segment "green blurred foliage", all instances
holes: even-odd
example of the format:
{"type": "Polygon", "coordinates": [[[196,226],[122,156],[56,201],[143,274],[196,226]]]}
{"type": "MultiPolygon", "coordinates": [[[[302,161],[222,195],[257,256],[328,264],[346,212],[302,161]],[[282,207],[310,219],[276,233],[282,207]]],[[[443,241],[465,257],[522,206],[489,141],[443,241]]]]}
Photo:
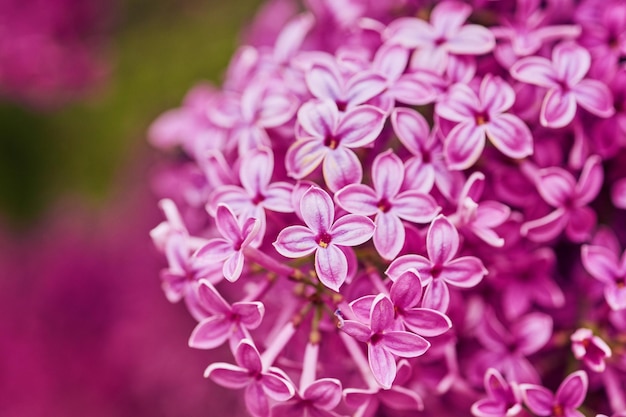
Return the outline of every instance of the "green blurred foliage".
{"type": "Polygon", "coordinates": [[[111,71],[106,80],[94,94],[84,100],[57,109],[37,110],[0,103],[0,216],[9,218],[12,224],[28,225],[50,204],[60,196],[77,194],[96,204],[104,200],[117,172],[146,150],[145,132],[151,121],[162,112],[179,104],[185,93],[194,84],[203,80],[219,83],[222,74],[236,46],[237,36],[260,4],[260,0],[128,0],[119,5],[115,15],[108,59],[111,71]]]}

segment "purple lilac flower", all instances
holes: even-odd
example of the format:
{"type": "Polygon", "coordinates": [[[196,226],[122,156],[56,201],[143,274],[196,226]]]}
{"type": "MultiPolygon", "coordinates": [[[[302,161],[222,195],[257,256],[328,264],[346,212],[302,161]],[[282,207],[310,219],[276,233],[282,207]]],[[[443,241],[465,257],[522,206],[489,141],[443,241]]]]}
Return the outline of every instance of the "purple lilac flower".
{"type": "Polygon", "coordinates": [[[583,361],[589,368],[596,372],[603,372],[606,366],[605,359],[611,357],[612,353],[610,348],[600,337],[593,335],[593,333],[590,329],[582,328],[572,334],[570,338],[572,343],[572,350],[576,358],[583,361]]]}
{"type": "Polygon", "coordinates": [[[522,384],[520,387],[522,394],[525,403],[531,411],[540,416],[585,416],[577,408],[581,406],[587,393],[588,383],[588,379],[587,374],[583,371],[578,371],[569,375],[561,384],[555,394],[542,386],[530,384],[522,384]]]}
{"type": "Polygon", "coordinates": [[[505,417],[518,415],[522,409],[521,394],[518,385],[514,382],[509,384],[498,371],[493,368],[489,368],[485,374],[484,383],[484,387],[487,394],[487,398],[482,399],[473,404],[472,409],[472,414],[477,417],[505,417]]]}

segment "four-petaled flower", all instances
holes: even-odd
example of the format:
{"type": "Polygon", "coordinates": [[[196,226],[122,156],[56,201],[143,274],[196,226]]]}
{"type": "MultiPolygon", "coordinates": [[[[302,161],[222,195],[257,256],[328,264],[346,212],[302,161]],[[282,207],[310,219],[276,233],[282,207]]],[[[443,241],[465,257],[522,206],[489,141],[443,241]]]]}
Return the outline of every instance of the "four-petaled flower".
{"type": "Polygon", "coordinates": [[[520,81],[549,89],[541,105],[540,122],[544,127],[557,128],[567,126],[576,116],[577,104],[594,115],[604,118],[612,116],[614,112],[613,102],[611,93],[607,86],[599,81],[584,78],[590,68],[591,58],[587,50],[572,42],[566,42],[558,45],[552,51],[552,62],[546,58],[534,56],[524,58],[515,63],[510,70],[512,76],[520,81]]]}
{"type": "Polygon", "coordinates": [[[329,195],[321,189],[316,187],[311,187],[302,197],[300,204],[300,212],[306,226],[295,225],[287,227],[280,232],[274,246],[281,255],[291,258],[300,258],[315,252],[315,270],[320,281],[326,286],[337,292],[348,275],[348,261],[340,246],[356,246],[364,243],[372,237],[375,227],[374,223],[368,218],[360,215],[348,214],[334,221],[335,209],[333,202],[329,195]]]}
{"type": "Polygon", "coordinates": [[[555,395],[549,390],[542,386],[531,384],[520,384],[521,393],[525,404],[533,413],[539,416],[568,417],[584,417],[584,414],[576,409],[582,405],[587,393],[588,383],[587,374],[583,371],[578,371],[569,375],[560,385],[555,395]]]}
{"type": "Polygon", "coordinates": [[[373,188],[362,184],[354,184],[344,187],[335,194],[335,200],[339,206],[351,213],[367,216],[375,215],[375,220],[376,227],[373,239],[375,248],[383,258],[391,260],[395,258],[403,247],[405,239],[405,231],[402,220],[418,223],[428,223],[438,214],[440,208],[432,196],[413,190],[400,191],[404,178],[404,167],[401,159],[390,150],[378,155],[372,164],[372,176],[373,188]]]}
{"type": "Polygon", "coordinates": [[[272,417],[289,417],[298,416],[321,417],[339,417],[339,414],[332,411],[340,404],[342,397],[342,384],[336,379],[328,378],[324,378],[316,381],[307,386],[297,398],[293,398],[287,402],[275,406],[272,410],[272,417]]]}
{"type": "Polygon", "coordinates": [[[596,372],[603,372],[606,367],[605,359],[612,357],[612,352],[609,346],[599,337],[594,335],[591,329],[584,328],[580,328],[573,333],[570,338],[572,345],[572,352],[577,359],[581,360],[592,370],[596,372]]]}
{"type": "Polygon", "coordinates": [[[522,408],[521,392],[518,385],[514,382],[508,383],[498,371],[494,368],[490,368],[485,372],[484,385],[487,394],[487,398],[479,400],[473,404],[471,410],[473,415],[477,417],[507,417],[516,416],[521,412],[522,408]]]}
{"type": "Polygon", "coordinates": [[[582,263],[588,273],[596,279],[604,284],[604,294],[606,301],[613,310],[620,310],[626,308],[626,250],[618,260],[618,255],[609,248],[597,245],[583,245],[581,250],[582,254],[582,263]]]}
{"type": "Polygon", "coordinates": [[[377,382],[385,389],[389,389],[395,380],[397,369],[395,355],[406,358],[421,356],[429,349],[430,343],[422,337],[410,332],[397,330],[394,329],[394,306],[390,299],[384,294],[379,294],[372,302],[369,318],[369,326],[355,320],[344,320],[341,326],[342,330],[356,339],[368,344],[368,359],[371,370],[377,382]]]}

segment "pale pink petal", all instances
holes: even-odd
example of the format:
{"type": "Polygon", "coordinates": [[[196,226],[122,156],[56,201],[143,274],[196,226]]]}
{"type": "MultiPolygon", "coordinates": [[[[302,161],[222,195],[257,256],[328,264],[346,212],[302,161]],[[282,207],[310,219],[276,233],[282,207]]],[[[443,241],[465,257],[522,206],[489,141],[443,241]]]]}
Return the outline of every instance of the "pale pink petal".
{"type": "Polygon", "coordinates": [[[584,48],[572,42],[565,42],[557,45],[552,52],[552,59],[559,79],[565,82],[572,88],[582,80],[589,70],[591,62],[591,57],[588,51],[584,48]]]}
{"type": "Polygon", "coordinates": [[[388,328],[392,325],[394,318],[394,306],[390,299],[385,294],[379,294],[373,301],[370,313],[370,327],[373,333],[379,333],[388,328]]]}
{"type": "Polygon", "coordinates": [[[309,135],[321,139],[334,132],[339,122],[339,113],[335,103],[329,100],[322,101],[310,101],[303,104],[298,111],[298,121],[303,130],[309,135]]]}
{"type": "Polygon", "coordinates": [[[356,246],[366,242],[371,238],[374,232],[375,228],[374,222],[364,216],[352,214],[348,214],[338,219],[333,225],[329,232],[333,244],[348,246],[356,246]]]}
{"type": "Polygon", "coordinates": [[[241,251],[237,251],[232,254],[224,263],[223,268],[223,272],[224,276],[228,281],[233,282],[237,281],[242,273],[244,262],[244,256],[241,251]]]}
{"type": "Polygon", "coordinates": [[[346,404],[350,407],[354,408],[358,408],[371,401],[376,399],[374,398],[379,395],[381,391],[376,387],[367,390],[354,388],[346,388],[343,393],[346,404]]]}
{"type": "Polygon", "coordinates": [[[222,316],[212,316],[200,322],[193,330],[188,342],[190,347],[200,349],[212,349],[222,345],[231,335],[231,328],[233,324],[231,321],[222,316]]]}
{"type": "Polygon", "coordinates": [[[323,142],[316,138],[309,138],[296,141],[289,148],[285,157],[285,164],[288,175],[297,179],[301,179],[307,176],[321,164],[330,148],[324,146],[323,142]]]}
{"type": "Polygon", "coordinates": [[[264,207],[275,212],[288,213],[294,212],[294,208],[290,198],[293,191],[293,185],[285,182],[274,182],[265,191],[264,198],[262,203],[264,207]]]}
{"type": "Polygon", "coordinates": [[[219,385],[227,388],[236,389],[242,388],[249,384],[252,379],[248,370],[228,363],[213,363],[205,370],[204,375],[205,378],[209,378],[219,385]]]}
{"type": "Polygon", "coordinates": [[[197,290],[198,302],[208,311],[214,314],[227,315],[232,311],[230,306],[208,280],[201,280],[197,290]]]}
{"type": "Polygon", "coordinates": [[[267,373],[262,376],[260,380],[264,392],[271,398],[277,401],[283,402],[288,400],[295,395],[295,391],[292,385],[286,380],[280,377],[270,373],[267,373]]]}
{"type": "Polygon", "coordinates": [[[385,273],[394,281],[405,272],[409,270],[414,269],[419,272],[422,282],[422,286],[427,285],[432,276],[429,274],[432,267],[432,262],[422,256],[410,254],[408,255],[404,255],[397,258],[390,264],[385,273]]]}
{"type": "Polygon", "coordinates": [[[339,289],[346,279],[347,278],[348,268],[347,260],[345,255],[338,247],[331,243],[327,248],[318,248],[315,257],[315,268],[318,278],[322,284],[335,291],[339,291],[339,289]]]}
{"type": "Polygon", "coordinates": [[[508,206],[496,201],[482,201],[479,205],[476,211],[476,216],[474,222],[476,226],[491,228],[499,226],[509,218],[511,210],[508,206]]]}
{"type": "Polygon", "coordinates": [[[352,320],[344,320],[340,328],[344,332],[357,340],[361,342],[368,342],[370,338],[372,333],[368,326],[356,321],[352,320]]]}
{"type": "Polygon", "coordinates": [[[296,96],[281,88],[271,91],[263,97],[260,110],[256,116],[258,125],[265,128],[271,128],[280,126],[290,121],[298,109],[300,102],[296,96]]]}
{"type": "Polygon", "coordinates": [[[604,295],[606,300],[609,305],[613,310],[617,311],[622,310],[626,308],[626,287],[619,287],[614,284],[605,286],[604,295]]]}
{"type": "Polygon", "coordinates": [[[317,187],[312,187],[303,194],[300,203],[300,211],[303,219],[306,224],[316,234],[328,232],[333,222],[335,213],[333,201],[325,191],[317,187]]]}
{"type": "Polygon", "coordinates": [[[526,357],[540,350],[549,341],[552,336],[553,321],[551,317],[546,314],[540,313],[530,313],[517,321],[512,327],[512,332],[516,338],[517,351],[521,353],[526,357]]]}
{"type": "Polygon", "coordinates": [[[440,174],[435,172],[434,166],[430,163],[424,163],[420,154],[411,158],[405,163],[405,178],[403,188],[420,192],[426,194],[430,193],[436,181],[443,182],[442,177],[446,175],[450,176],[447,170],[443,173],[440,174]]]}
{"type": "Polygon", "coordinates": [[[335,135],[341,145],[353,148],[362,147],[370,144],[376,140],[383,128],[386,116],[384,112],[376,107],[369,105],[361,105],[347,111],[342,118],[336,130],[335,135]]]}
{"type": "Polygon", "coordinates": [[[317,62],[307,71],[305,79],[308,89],[316,98],[323,99],[340,100],[344,99],[342,92],[342,85],[343,83],[341,75],[335,65],[325,62],[317,62]]]}
{"type": "Polygon", "coordinates": [[[315,405],[316,408],[320,408],[324,410],[331,410],[338,406],[342,398],[342,386],[340,380],[329,378],[323,378],[314,382],[306,388],[302,394],[302,398],[311,402],[315,405]]]}
{"type": "Polygon", "coordinates": [[[414,390],[397,385],[388,390],[383,390],[379,391],[378,396],[381,402],[385,404],[386,406],[395,410],[407,410],[411,411],[422,410],[424,407],[423,400],[414,390]]]}
{"type": "Polygon", "coordinates": [[[391,212],[403,219],[416,223],[429,223],[440,212],[441,208],[432,196],[418,191],[408,190],[399,194],[391,201],[392,205],[391,212]]]}
{"type": "Polygon", "coordinates": [[[455,122],[465,122],[470,121],[475,124],[475,114],[482,108],[478,98],[472,89],[468,85],[457,83],[452,86],[444,99],[438,102],[435,108],[436,113],[441,117],[447,120],[455,122]]]}
{"type": "Polygon", "coordinates": [[[586,372],[581,370],[570,374],[561,384],[555,395],[557,401],[565,407],[574,409],[580,407],[584,401],[587,393],[588,379],[586,372]]]}
{"type": "Polygon", "coordinates": [[[485,54],[493,50],[495,46],[495,38],[489,29],[479,25],[465,25],[452,37],[447,40],[446,45],[449,52],[462,55],[480,55],[485,54]]]}
{"type": "Polygon", "coordinates": [[[380,343],[390,352],[395,355],[402,357],[409,358],[417,357],[422,355],[430,348],[431,344],[424,338],[416,334],[404,331],[390,331],[385,333],[380,343]]]}
{"type": "Polygon", "coordinates": [[[388,40],[392,44],[399,44],[406,48],[410,49],[427,47],[434,44],[437,35],[431,25],[423,20],[411,17],[403,17],[395,20],[389,24],[383,33],[383,37],[388,40]]]}
{"type": "Polygon", "coordinates": [[[536,56],[520,59],[510,68],[510,72],[513,78],[526,83],[547,88],[557,88],[559,87],[557,74],[549,60],[545,58],[536,56]]]}
{"type": "Polygon", "coordinates": [[[352,150],[342,146],[341,146],[327,153],[322,166],[324,179],[326,184],[331,191],[335,192],[348,185],[353,184],[360,183],[362,179],[363,173],[362,166],[360,160],[352,150]]]}
{"type": "Polygon", "coordinates": [[[244,399],[247,409],[253,417],[266,417],[270,415],[269,403],[263,387],[260,383],[254,382],[247,386],[244,395],[244,399]]]}
{"type": "Polygon", "coordinates": [[[235,361],[240,367],[244,368],[253,373],[260,373],[262,369],[261,359],[258,351],[251,341],[247,339],[243,339],[239,344],[235,353],[235,361]]]}
{"type": "Polygon", "coordinates": [[[597,197],[603,184],[604,174],[601,157],[596,156],[592,156],[586,162],[580,175],[579,180],[575,187],[576,191],[576,199],[579,204],[587,204],[597,197]]]}
{"type": "Polygon", "coordinates": [[[271,150],[265,148],[256,150],[247,156],[242,160],[242,164],[239,171],[239,176],[242,186],[249,192],[252,197],[262,193],[270,183],[274,168],[274,159],[271,150]]]}
{"type": "Polygon", "coordinates": [[[562,209],[558,209],[541,218],[529,221],[522,224],[521,231],[522,236],[526,236],[530,239],[537,242],[546,242],[558,236],[566,226],[570,216],[562,209]]]}
{"type": "Polygon", "coordinates": [[[473,121],[467,121],[457,125],[451,130],[446,139],[444,145],[444,154],[447,162],[450,169],[457,170],[461,170],[469,168],[478,160],[482,153],[485,145],[485,131],[481,126],[477,126],[473,121]]]}
{"type": "Polygon", "coordinates": [[[405,230],[401,220],[397,215],[391,212],[379,212],[375,218],[375,223],[376,227],[374,232],[373,241],[375,248],[382,258],[389,260],[393,260],[401,250],[405,242],[405,230]]]}
{"type": "Polygon", "coordinates": [[[521,119],[511,114],[501,114],[491,120],[487,125],[485,132],[487,136],[494,146],[503,153],[508,156],[515,159],[525,158],[533,153],[533,138],[529,128],[521,119]]]}
{"type": "Polygon", "coordinates": [[[352,184],[343,188],[336,193],[334,197],[337,204],[345,210],[351,213],[367,216],[373,215],[377,213],[379,200],[380,200],[374,191],[370,187],[360,184],[352,184]]]}
{"type": "Polygon", "coordinates": [[[251,196],[243,188],[233,185],[224,185],[219,187],[209,195],[209,202],[206,207],[210,215],[215,216],[219,204],[224,204],[228,206],[238,215],[249,209],[252,205],[251,196]]]}
{"type": "Polygon", "coordinates": [[[300,258],[308,255],[314,252],[318,245],[316,241],[316,234],[309,229],[303,226],[296,225],[285,228],[280,232],[274,245],[275,249],[282,255],[289,258],[300,258]]]}
{"type": "Polygon", "coordinates": [[[404,176],[404,166],[401,159],[391,150],[387,150],[376,157],[373,163],[372,168],[373,185],[379,197],[392,198],[399,192],[404,176]]]}
{"type": "Polygon", "coordinates": [[[406,310],[415,306],[419,303],[422,293],[422,287],[419,275],[413,270],[405,271],[397,277],[390,290],[390,298],[395,306],[403,310],[406,310]]]}
{"type": "Polygon", "coordinates": [[[574,118],[576,113],[576,98],[573,92],[564,92],[558,88],[554,88],[549,90],[543,101],[540,114],[540,121],[542,126],[552,128],[559,128],[567,126],[574,118]]]}
{"type": "Polygon", "coordinates": [[[472,12],[471,6],[457,1],[444,1],[437,4],[433,9],[430,18],[431,23],[435,29],[438,35],[447,34],[453,34],[458,32],[472,12]]]}
{"type": "Polygon", "coordinates": [[[533,413],[543,416],[548,416],[552,414],[555,397],[549,390],[541,386],[529,384],[522,384],[520,387],[524,401],[524,402],[533,413]]]}
{"type": "Polygon", "coordinates": [[[223,237],[232,242],[238,242],[241,238],[241,231],[236,218],[232,211],[228,206],[222,204],[217,207],[215,219],[218,230],[223,237]]]}
{"type": "Polygon", "coordinates": [[[597,223],[597,216],[595,211],[591,207],[579,207],[572,210],[568,220],[569,220],[565,228],[566,235],[572,242],[580,243],[588,241],[591,237],[593,231],[597,223]]]}
{"type": "Polygon", "coordinates": [[[493,76],[490,74],[486,74],[480,85],[479,94],[480,101],[484,107],[485,111],[491,114],[497,114],[502,113],[511,108],[515,102],[515,93],[512,87],[498,76],[493,76]]]}
{"type": "Polygon", "coordinates": [[[613,105],[613,99],[610,89],[603,83],[596,80],[587,79],[582,81],[572,88],[572,91],[576,98],[577,103],[586,110],[595,115],[604,118],[610,117],[615,113],[615,109],[613,105]]]}
{"type": "Polygon", "coordinates": [[[232,305],[232,312],[239,316],[239,320],[246,328],[250,329],[254,329],[260,325],[262,321],[264,315],[265,309],[263,303],[259,302],[237,302],[232,305]]]}
{"type": "Polygon", "coordinates": [[[559,167],[551,167],[543,169],[539,173],[539,180],[537,184],[537,190],[545,201],[553,207],[560,207],[564,206],[571,200],[575,193],[576,183],[571,174],[565,170],[559,167]]]}
{"type": "Polygon", "coordinates": [[[385,43],[379,48],[374,57],[372,64],[372,66],[376,72],[384,76],[389,80],[397,80],[406,69],[410,53],[408,49],[398,45],[385,43]]]}
{"type": "Polygon", "coordinates": [[[218,262],[223,261],[234,253],[233,243],[224,239],[216,238],[210,240],[195,253],[193,256],[203,261],[210,262],[218,262]]]}
{"type": "Polygon", "coordinates": [[[430,134],[430,129],[424,117],[415,110],[407,108],[396,108],[391,115],[391,123],[395,133],[403,145],[414,155],[421,155],[422,149],[430,134]]]}
{"type": "Polygon", "coordinates": [[[433,83],[429,82],[428,78],[432,78],[436,80],[437,84],[441,84],[441,77],[433,72],[431,76],[430,71],[425,69],[419,73],[411,73],[402,75],[388,90],[395,99],[398,102],[414,106],[419,106],[429,104],[437,100],[438,92],[433,83]],[[428,76],[424,76],[427,72],[428,76]]]}
{"type": "Polygon", "coordinates": [[[379,343],[380,344],[369,344],[368,351],[368,361],[373,374],[376,380],[383,388],[388,389],[391,387],[396,376],[396,364],[395,359],[391,353],[379,343]]]}
{"type": "Polygon", "coordinates": [[[433,221],[428,229],[427,240],[427,251],[430,261],[437,265],[442,266],[450,262],[457,253],[459,246],[459,237],[458,232],[454,225],[443,215],[438,215],[433,221]]]}
{"type": "Polygon", "coordinates": [[[439,311],[426,308],[413,308],[404,312],[403,318],[403,322],[408,329],[420,335],[428,337],[433,337],[438,336],[448,331],[452,327],[452,323],[448,317],[439,311]]]}
{"type": "Polygon", "coordinates": [[[444,280],[434,279],[430,283],[426,288],[422,303],[423,307],[439,311],[444,313],[447,311],[450,301],[450,296],[448,287],[444,280]]]}
{"type": "Polygon", "coordinates": [[[464,256],[453,260],[445,265],[441,273],[441,278],[451,285],[462,288],[471,288],[477,285],[488,272],[479,258],[471,256],[464,256]]]}
{"type": "Polygon", "coordinates": [[[615,280],[620,274],[617,257],[613,252],[603,246],[589,245],[583,245],[581,252],[581,258],[584,267],[591,276],[606,284],[613,284],[615,280]]]}
{"type": "Polygon", "coordinates": [[[353,105],[361,104],[369,100],[383,92],[387,86],[387,80],[380,75],[369,72],[359,72],[350,79],[346,85],[347,95],[346,100],[353,105]]]}
{"type": "Polygon", "coordinates": [[[349,304],[352,311],[355,316],[360,322],[369,324],[370,320],[370,316],[371,308],[376,297],[376,295],[367,295],[357,299],[353,301],[349,304]]]}

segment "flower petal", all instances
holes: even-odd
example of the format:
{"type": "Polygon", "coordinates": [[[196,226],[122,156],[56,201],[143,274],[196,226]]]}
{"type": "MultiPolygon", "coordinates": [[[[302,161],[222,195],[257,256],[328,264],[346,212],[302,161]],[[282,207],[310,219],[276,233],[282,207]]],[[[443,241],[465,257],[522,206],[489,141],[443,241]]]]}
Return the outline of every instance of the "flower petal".
{"type": "Polygon", "coordinates": [[[578,204],[587,204],[597,197],[603,184],[604,174],[601,157],[593,156],[586,161],[579,178],[579,180],[575,187],[577,200],[578,204]]]}
{"type": "Polygon", "coordinates": [[[385,389],[391,388],[397,372],[395,359],[391,353],[379,343],[380,344],[369,344],[368,349],[368,361],[373,374],[377,382],[385,389]]]}
{"type": "Polygon", "coordinates": [[[221,204],[217,206],[215,219],[217,228],[219,232],[223,237],[231,242],[238,242],[241,238],[241,230],[237,221],[237,219],[230,208],[227,205],[221,204]]]}
{"type": "Polygon", "coordinates": [[[247,409],[253,417],[266,417],[270,415],[269,402],[261,384],[256,382],[254,382],[247,386],[245,391],[244,398],[247,409]]]}
{"type": "Polygon", "coordinates": [[[539,385],[527,384],[521,384],[520,387],[524,401],[524,402],[532,412],[538,415],[547,416],[552,414],[555,397],[549,390],[539,385]]]}
{"type": "Polygon", "coordinates": [[[393,386],[390,390],[380,390],[377,395],[379,400],[388,407],[395,410],[399,410],[418,411],[424,408],[423,399],[413,390],[400,386],[393,386]]]}
{"type": "Polygon", "coordinates": [[[390,289],[390,298],[395,306],[403,310],[409,309],[417,305],[421,299],[422,291],[422,284],[419,276],[415,270],[408,270],[408,271],[401,273],[395,280],[390,289]]]}
{"type": "Polygon", "coordinates": [[[231,328],[233,324],[231,321],[222,316],[212,316],[200,322],[193,330],[188,342],[190,347],[200,349],[212,349],[222,345],[231,335],[231,328]]]}
{"type": "Polygon", "coordinates": [[[431,344],[426,339],[416,334],[404,331],[391,331],[385,333],[380,343],[390,352],[395,355],[402,357],[409,358],[417,357],[422,355],[430,348],[431,344]]]}
{"type": "Polygon", "coordinates": [[[613,104],[613,98],[611,92],[606,85],[601,82],[596,80],[586,79],[577,84],[572,90],[578,104],[586,110],[597,116],[605,118],[611,117],[615,112],[613,104]]]}
{"type": "Polygon", "coordinates": [[[526,236],[531,240],[537,242],[546,242],[558,236],[567,225],[570,216],[562,209],[557,209],[541,218],[528,221],[522,224],[520,229],[522,236],[526,236]]]}
{"type": "Polygon", "coordinates": [[[227,315],[232,311],[230,306],[209,281],[205,280],[201,280],[197,290],[198,302],[208,311],[214,314],[227,315]]]}
{"type": "Polygon", "coordinates": [[[316,408],[320,408],[324,410],[331,410],[338,406],[342,398],[342,384],[338,379],[330,378],[324,378],[316,381],[304,389],[302,396],[303,400],[312,402],[316,408]]]}
{"type": "Polygon", "coordinates": [[[391,327],[394,320],[394,306],[390,299],[385,294],[379,294],[373,301],[370,313],[370,328],[373,333],[379,333],[391,327]]]}
{"type": "Polygon", "coordinates": [[[422,282],[422,286],[427,285],[432,277],[430,271],[432,267],[432,263],[427,259],[419,255],[410,254],[408,255],[404,255],[397,258],[391,263],[385,272],[393,282],[403,273],[409,270],[414,269],[418,271],[422,282]]]}
{"type": "Polygon", "coordinates": [[[501,114],[494,118],[489,122],[485,131],[487,136],[496,148],[506,155],[512,158],[517,159],[525,158],[533,153],[533,138],[529,128],[521,119],[511,114],[501,114]]]}
{"type": "Polygon", "coordinates": [[[352,77],[351,77],[346,86],[347,92],[347,102],[353,105],[361,104],[377,96],[385,90],[387,86],[387,80],[380,75],[368,71],[364,72],[358,72],[352,77]]]}
{"type": "Polygon", "coordinates": [[[312,254],[318,246],[316,240],[316,234],[309,229],[303,226],[296,225],[294,226],[290,226],[282,230],[273,245],[278,252],[282,255],[289,258],[300,258],[312,254]]]}
{"type": "Polygon", "coordinates": [[[264,315],[265,309],[263,303],[259,302],[237,302],[232,305],[232,312],[239,316],[239,320],[246,328],[250,329],[254,329],[258,327],[261,323],[264,315]]]}
{"type": "Polygon", "coordinates": [[[478,160],[482,153],[485,145],[485,131],[482,127],[476,126],[473,121],[467,121],[456,125],[449,133],[444,144],[444,154],[449,168],[453,170],[461,170],[469,168],[478,160]]]}
{"type": "Polygon", "coordinates": [[[542,126],[552,128],[559,128],[567,126],[575,117],[577,107],[576,104],[576,98],[573,92],[564,92],[557,88],[553,88],[548,91],[542,103],[540,115],[540,121],[542,126]]]}
{"type": "Polygon", "coordinates": [[[342,77],[335,65],[330,65],[330,63],[320,62],[316,62],[306,73],[305,80],[308,88],[312,95],[319,99],[341,100],[344,99],[342,92],[342,77]]]}
{"type": "Polygon", "coordinates": [[[373,242],[376,249],[382,258],[389,260],[393,260],[398,255],[405,243],[405,230],[401,220],[397,215],[391,212],[379,212],[375,218],[375,223],[376,227],[374,231],[373,242]]]}
{"type": "Polygon", "coordinates": [[[468,86],[464,84],[457,83],[450,88],[448,94],[436,104],[435,112],[441,117],[450,121],[459,123],[463,122],[474,121],[475,115],[481,108],[481,104],[475,92],[468,86]]]}
{"type": "Polygon", "coordinates": [[[241,367],[246,369],[250,372],[255,373],[260,373],[262,370],[262,365],[260,356],[258,351],[251,341],[247,339],[243,339],[238,345],[235,354],[235,360],[237,364],[241,367]]]}
{"type": "Polygon", "coordinates": [[[424,146],[430,134],[430,129],[425,119],[421,114],[414,110],[409,108],[400,107],[395,109],[391,115],[391,123],[395,133],[403,145],[414,155],[421,155],[424,146]]]}
{"type": "Polygon", "coordinates": [[[416,223],[427,223],[433,220],[436,215],[440,212],[441,208],[430,194],[426,194],[415,190],[407,190],[397,195],[392,201],[392,213],[403,219],[416,223]]]}
{"type": "Polygon", "coordinates": [[[450,296],[448,287],[444,280],[434,279],[430,283],[426,288],[422,303],[423,307],[439,311],[445,313],[449,306],[450,300],[450,296]]]}
{"type": "Polygon", "coordinates": [[[323,142],[316,138],[306,138],[297,141],[290,146],[285,157],[285,165],[289,176],[297,179],[301,179],[305,177],[315,170],[322,162],[330,149],[323,144],[323,142]]]}
{"type": "Polygon", "coordinates": [[[288,400],[295,395],[295,391],[292,385],[286,380],[278,376],[271,373],[266,373],[261,377],[260,382],[263,388],[263,391],[271,398],[277,401],[283,402],[288,400]]]}
{"type": "Polygon", "coordinates": [[[490,114],[499,114],[504,112],[511,108],[515,102],[515,93],[512,87],[500,77],[486,74],[481,82],[479,90],[479,95],[480,101],[486,111],[490,114]]]}
{"type": "Polygon", "coordinates": [[[315,268],[318,278],[323,285],[335,291],[339,291],[339,289],[346,279],[348,271],[348,263],[345,255],[335,244],[331,244],[324,248],[318,248],[315,257],[315,268]]]}
{"type": "Polygon", "coordinates": [[[588,378],[585,371],[580,370],[569,375],[561,384],[556,393],[556,399],[563,407],[574,409],[580,407],[584,401],[587,393],[588,382],[588,378]]]}
{"type": "Polygon", "coordinates": [[[262,203],[263,206],[272,211],[284,213],[291,213],[295,211],[292,203],[291,196],[294,188],[292,184],[285,182],[273,182],[265,191],[264,199],[262,203]]]}
{"type": "Polygon", "coordinates": [[[242,186],[253,196],[262,193],[270,183],[274,168],[274,159],[271,150],[264,148],[254,151],[243,158],[239,172],[239,176],[242,186]]]}
{"type": "Polygon", "coordinates": [[[454,54],[467,55],[480,55],[485,54],[491,51],[495,48],[495,38],[489,29],[479,25],[463,25],[455,35],[447,40],[446,45],[448,51],[454,54]]]}
{"type": "Polygon", "coordinates": [[[444,215],[438,215],[433,221],[428,229],[427,238],[427,251],[430,261],[439,266],[443,266],[453,259],[457,252],[459,247],[459,237],[458,232],[454,225],[444,215]]]}
{"type": "Polygon", "coordinates": [[[420,335],[428,337],[433,337],[438,336],[448,331],[452,327],[452,323],[448,317],[439,311],[427,308],[412,308],[405,311],[403,317],[403,322],[408,329],[420,335]]]}
{"type": "Polygon", "coordinates": [[[553,321],[551,317],[542,313],[530,313],[517,321],[512,327],[512,333],[516,340],[517,351],[525,356],[528,356],[540,350],[549,341],[552,336],[553,321]]]}
{"type": "Polygon", "coordinates": [[[351,320],[344,320],[340,328],[343,331],[352,337],[361,342],[368,342],[370,337],[372,333],[369,327],[357,321],[351,320]]]}
{"type": "Polygon", "coordinates": [[[335,192],[334,198],[339,206],[350,213],[367,216],[374,215],[378,210],[378,205],[379,199],[374,190],[366,185],[360,184],[352,184],[343,188],[336,193],[335,192]]]}
{"type": "Polygon", "coordinates": [[[563,42],[554,47],[552,54],[553,63],[559,79],[565,82],[570,86],[574,86],[582,80],[589,70],[591,62],[591,56],[587,50],[573,42],[563,42]]]}
{"type": "Polygon", "coordinates": [[[597,223],[597,216],[595,211],[591,207],[577,207],[572,211],[569,217],[569,220],[565,227],[566,236],[573,242],[578,243],[582,243],[588,241],[591,237],[591,235],[597,223]]]}
{"type": "Polygon", "coordinates": [[[546,58],[535,56],[519,59],[510,69],[511,76],[517,80],[530,84],[548,88],[558,87],[557,74],[550,61],[546,58]]]}
{"type": "Polygon", "coordinates": [[[348,185],[353,184],[360,183],[362,179],[363,173],[361,162],[353,151],[340,145],[339,147],[327,153],[323,163],[323,174],[326,184],[331,191],[335,192],[348,185]]]}
{"type": "Polygon", "coordinates": [[[341,120],[335,134],[341,145],[353,148],[362,147],[370,144],[376,140],[383,128],[386,116],[384,112],[376,107],[369,105],[361,105],[347,111],[341,120]]]}
{"type": "Polygon", "coordinates": [[[374,188],[379,196],[387,198],[392,198],[399,192],[404,176],[404,166],[401,159],[390,150],[387,150],[376,157],[372,165],[372,178],[374,188]]]}
{"type": "Polygon", "coordinates": [[[317,187],[312,187],[303,194],[300,203],[300,211],[303,219],[307,226],[316,234],[328,232],[333,222],[335,213],[333,201],[325,191],[317,187]]]}
{"type": "Polygon", "coordinates": [[[571,174],[565,170],[559,167],[552,167],[544,169],[539,172],[539,180],[537,183],[537,190],[545,201],[553,207],[563,207],[574,196],[576,185],[575,181],[571,174]]]}
{"type": "Polygon", "coordinates": [[[441,273],[441,279],[444,279],[448,284],[462,288],[471,288],[477,285],[488,272],[479,258],[472,256],[464,256],[453,260],[445,265],[441,273]]]}
{"type": "Polygon", "coordinates": [[[297,118],[300,125],[305,132],[312,137],[323,139],[328,135],[334,133],[339,121],[339,113],[336,104],[331,100],[324,100],[322,101],[310,101],[303,104],[298,111],[297,118]]]}
{"type": "Polygon", "coordinates": [[[613,252],[603,246],[589,245],[583,245],[581,251],[581,257],[584,268],[586,269],[588,273],[598,280],[606,284],[613,284],[615,280],[620,274],[618,262],[617,258],[613,252]]]}

